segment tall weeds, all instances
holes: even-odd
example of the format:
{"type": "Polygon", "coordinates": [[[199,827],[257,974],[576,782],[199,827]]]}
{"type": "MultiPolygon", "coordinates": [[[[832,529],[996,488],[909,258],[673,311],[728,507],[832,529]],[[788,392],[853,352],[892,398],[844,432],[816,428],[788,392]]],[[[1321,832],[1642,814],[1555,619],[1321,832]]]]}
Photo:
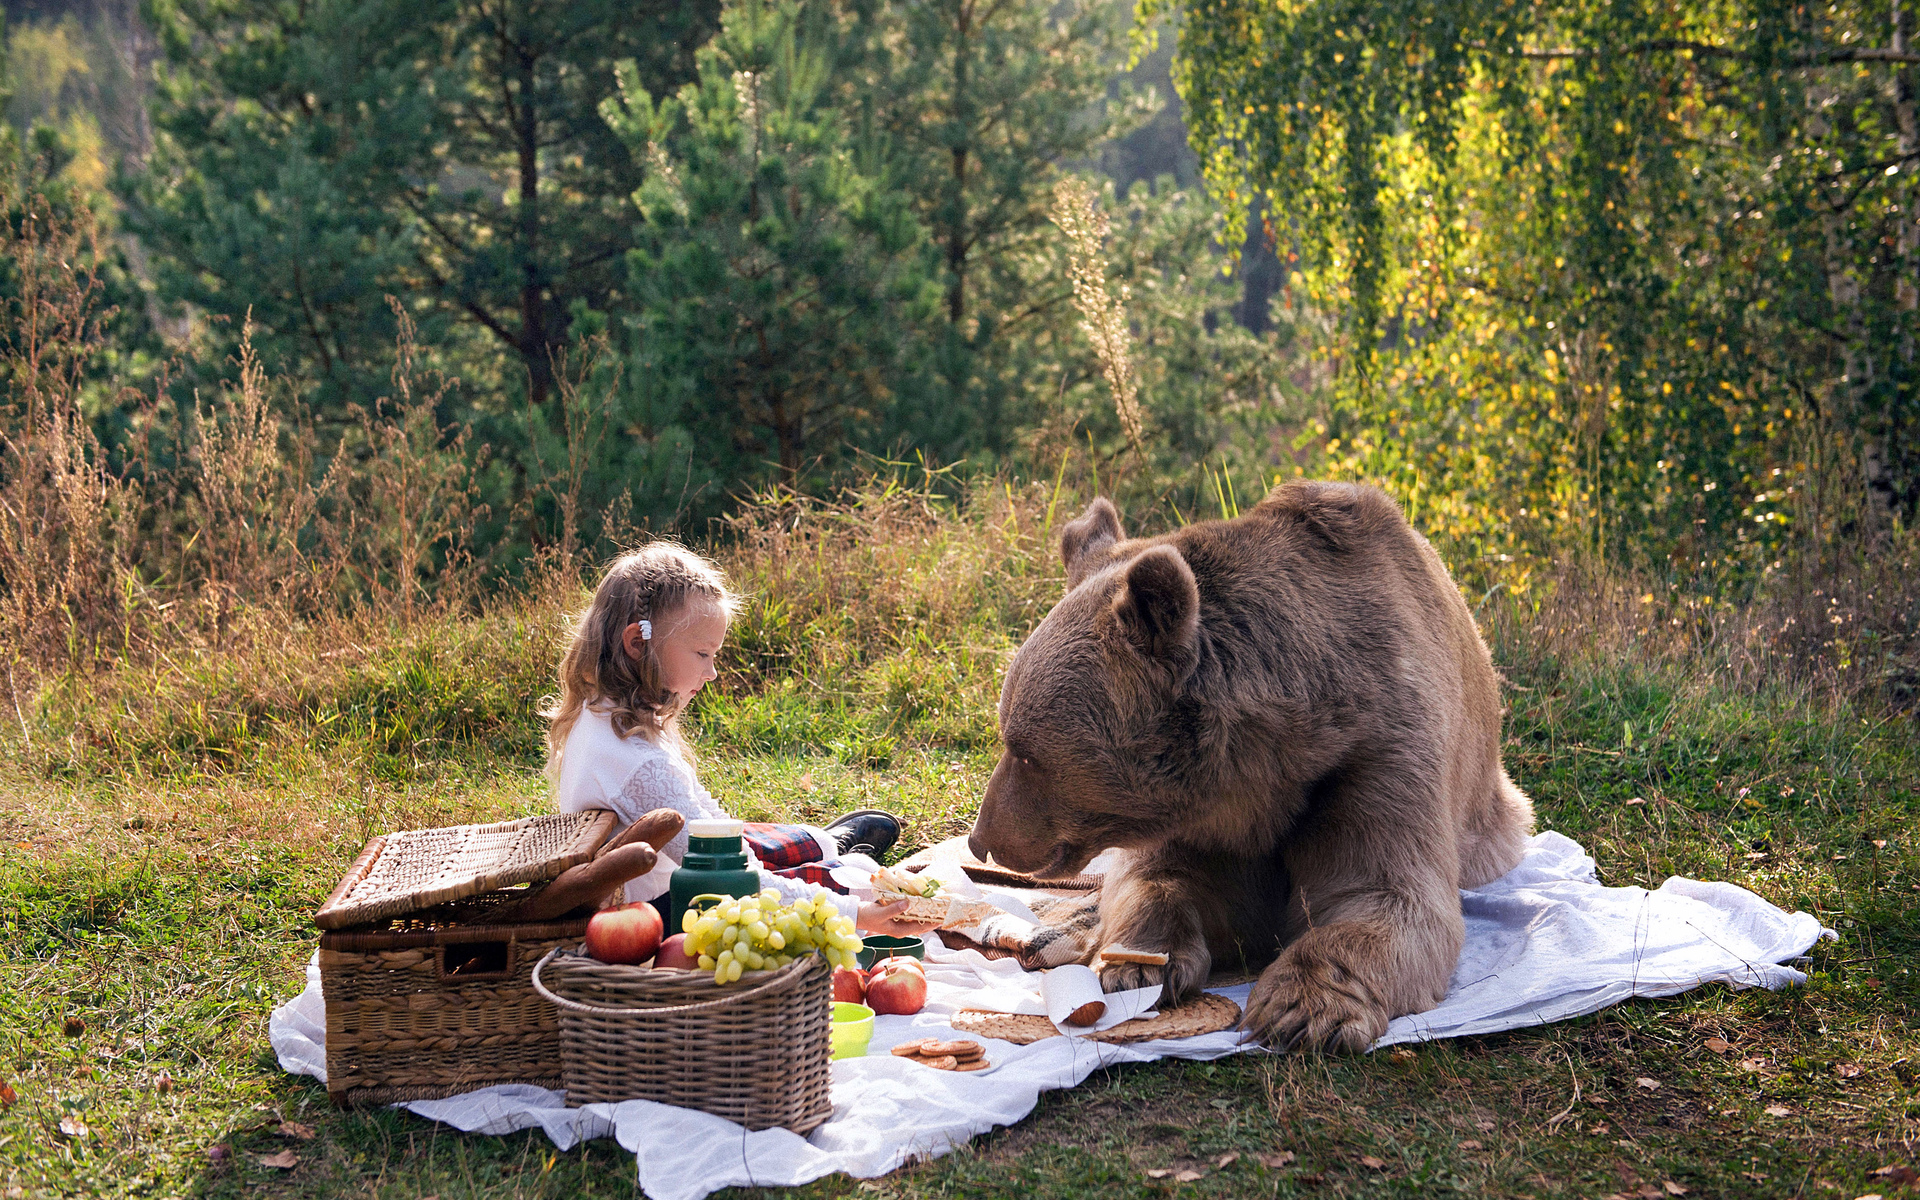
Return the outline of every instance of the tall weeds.
{"type": "Polygon", "coordinates": [[[39,665],[54,661],[88,662],[115,651],[116,595],[130,566],[129,532],[143,498],[139,485],[110,473],[84,410],[92,369],[105,344],[104,327],[113,313],[100,307],[99,232],[85,210],[65,221],[39,201],[28,203],[18,222],[0,223],[0,257],[13,285],[0,312],[0,361],[8,391],[0,413],[0,645],[4,645],[10,691],[39,665]]]}

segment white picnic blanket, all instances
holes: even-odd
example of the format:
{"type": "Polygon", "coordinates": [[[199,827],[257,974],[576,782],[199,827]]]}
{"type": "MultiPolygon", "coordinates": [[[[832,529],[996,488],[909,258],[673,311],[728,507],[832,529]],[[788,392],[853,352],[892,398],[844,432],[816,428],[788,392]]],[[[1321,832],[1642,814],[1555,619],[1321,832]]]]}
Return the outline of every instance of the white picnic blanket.
{"type": "MultiPolygon", "coordinates": [[[[639,1186],[651,1200],[697,1200],[725,1186],[797,1186],[836,1171],[865,1179],[883,1175],[912,1160],[939,1156],[982,1132],[1022,1120],[1045,1089],[1072,1087],[1101,1067],[1173,1057],[1205,1060],[1257,1048],[1231,1032],[1114,1046],[1057,1036],[1024,1047],[982,1038],[995,1069],[971,1074],[937,1073],[889,1055],[888,1048],[911,1037],[953,1034],[947,1020],[962,1007],[1016,1007],[1023,992],[1038,998],[1041,978],[1012,962],[929,946],[929,1003],[917,1017],[878,1017],[869,1056],[832,1064],[833,1116],[805,1139],[781,1129],[752,1132],[718,1117],[644,1101],[566,1108],[563,1093],[522,1085],[497,1086],[442,1100],[410,1102],[402,1107],[468,1132],[498,1135],[538,1126],[562,1151],[584,1139],[612,1136],[636,1155],[639,1186]]],[[[1656,890],[1602,887],[1592,859],[1572,840],[1551,831],[1534,836],[1522,863],[1502,879],[1462,894],[1467,940],[1445,1001],[1431,1012],[1395,1019],[1377,1046],[1515,1029],[1591,1013],[1633,996],[1666,997],[1711,982],[1775,989],[1805,981],[1804,973],[1782,964],[1804,954],[1826,931],[1811,914],[1785,912],[1737,885],[1672,878],[1656,890]]],[[[270,1040],[284,1070],[324,1079],[324,1010],[317,965],[309,964],[306,991],[273,1012],[270,1040]]],[[[1216,990],[1245,1006],[1249,985],[1216,990]]]]}

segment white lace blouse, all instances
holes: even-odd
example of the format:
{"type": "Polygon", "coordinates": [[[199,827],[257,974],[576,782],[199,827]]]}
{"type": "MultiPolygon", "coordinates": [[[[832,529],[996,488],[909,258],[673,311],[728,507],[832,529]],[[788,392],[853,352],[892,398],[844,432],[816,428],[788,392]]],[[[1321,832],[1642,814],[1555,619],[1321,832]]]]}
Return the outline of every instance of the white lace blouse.
{"type": "MultiPolygon", "coordinates": [[[[614,811],[623,828],[645,813],[665,806],[677,810],[689,820],[729,816],[699,781],[693,768],[675,746],[651,740],[637,732],[623,739],[614,732],[609,714],[588,708],[582,712],[563,746],[556,798],[559,811],[574,812],[599,808],[614,811]]],[[[670,876],[687,851],[687,835],[684,830],[665,846],[653,872],[626,883],[628,902],[651,900],[668,892],[670,876]]],[[[761,875],[762,886],[777,890],[785,902],[826,892],[849,919],[856,918],[857,902],[851,897],[768,872],[747,847],[750,863],[761,875]]]]}

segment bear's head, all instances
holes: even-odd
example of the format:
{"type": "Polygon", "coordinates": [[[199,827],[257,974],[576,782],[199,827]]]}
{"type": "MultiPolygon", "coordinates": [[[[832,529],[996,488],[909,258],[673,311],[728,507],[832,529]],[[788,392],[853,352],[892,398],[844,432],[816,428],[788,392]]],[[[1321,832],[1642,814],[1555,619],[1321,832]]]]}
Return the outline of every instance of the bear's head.
{"type": "Polygon", "coordinates": [[[1159,844],[1180,823],[1180,800],[1155,782],[1181,737],[1171,713],[1197,660],[1199,594],[1193,572],[1174,546],[1126,543],[1114,505],[1099,498],[1062,532],[1062,551],[1068,573],[1068,592],[1018,650],[1006,672],[998,713],[1004,753],[989,781],[968,845],[976,856],[1047,879],[1078,874],[1101,849],[1159,844]]]}

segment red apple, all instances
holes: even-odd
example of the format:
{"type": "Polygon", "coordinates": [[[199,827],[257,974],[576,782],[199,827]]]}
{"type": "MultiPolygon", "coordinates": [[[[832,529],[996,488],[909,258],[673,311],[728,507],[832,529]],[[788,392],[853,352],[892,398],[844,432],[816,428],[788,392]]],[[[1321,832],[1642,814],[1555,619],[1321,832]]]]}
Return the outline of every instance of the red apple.
{"type": "Polygon", "coordinates": [[[652,957],[660,945],[663,932],[663,922],[656,908],[650,902],[640,902],[598,912],[590,919],[586,934],[586,949],[591,956],[605,963],[637,965],[652,957]]]}
{"type": "Polygon", "coordinates": [[[867,983],[865,975],[856,969],[851,970],[843,967],[836,967],[832,973],[832,998],[834,1002],[865,1003],[867,990],[867,983]]]}
{"type": "Polygon", "coordinates": [[[686,934],[680,933],[668,938],[659,945],[654,964],[656,968],[664,968],[690,970],[697,969],[697,959],[685,950],[686,934]]]}
{"type": "Polygon", "coordinates": [[[877,1013],[893,1015],[912,1015],[918,1013],[924,1005],[927,994],[927,981],[922,971],[896,965],[902,960],[887,960],[887,965],[873,975],[869,982],[866,1003],[877,1013]]]}
{"type": "Polygon", "coordinates": [[[895,969],[908,969],[918,972],[924,978],[925,973],[923,964],[918,960],[905,955],[878,959],[867,972],[869,982],[884,970],[895,969]]]}

